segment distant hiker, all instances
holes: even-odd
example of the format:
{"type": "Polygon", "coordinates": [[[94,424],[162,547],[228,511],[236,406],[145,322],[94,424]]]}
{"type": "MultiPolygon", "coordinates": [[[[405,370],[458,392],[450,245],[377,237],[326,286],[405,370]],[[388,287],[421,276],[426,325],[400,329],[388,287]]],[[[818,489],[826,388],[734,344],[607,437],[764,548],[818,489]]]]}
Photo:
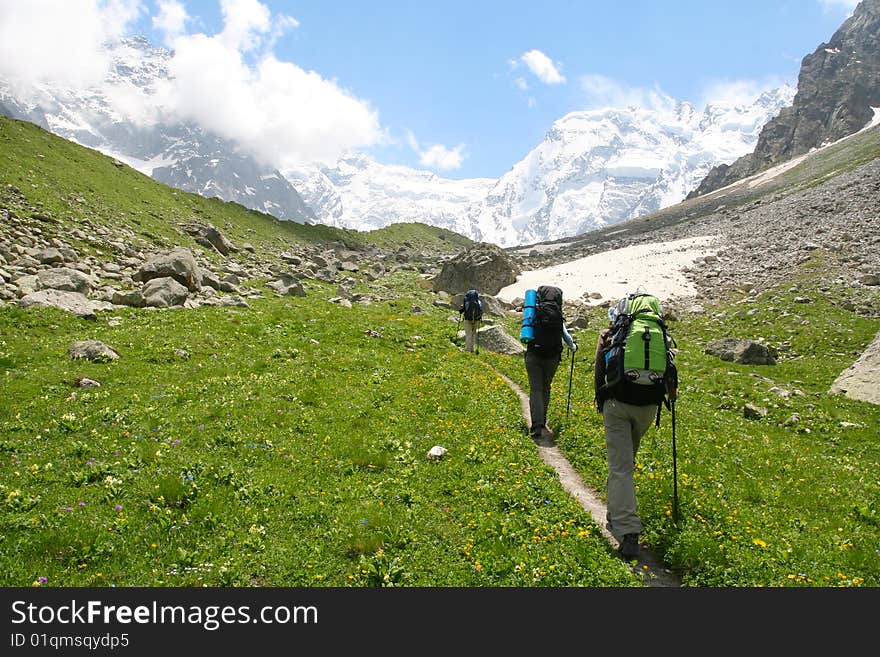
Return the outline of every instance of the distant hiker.
{"type": "Polygon", "coordinates": [[[634,468],[641,439],[655,418],[659,426],[660,408],[667,398],[675,398],[678,393],[672,339],[667,335],[659,300],[653,295],[637,293],[623,298],[616,306],[609,309],[609,326],[600,333],[595,356],[594,380],[596,409],[603,417],[608,468],[606,496],[607,504],[607,528],[619,543],[619,554],[626,560],[636,559],[639,554],[639,535],[645,530],[638,516],[634,479],[634,468]]]}
{"type": "Polygon", "coordinates": [[[560,288],[551,286],[541,286],[537,288],[535,315],[533,322],[534,336],[526,343],[525,362],[529,383],[530,425],[530,436],[540,444],[546,444],[553,440],[553,433],[546,424],[552,381],[560,362],[564,342],[573,353],[577,350],[577,346],[565,326],[562,308],[562,292],[560,288]]]}
{"type": "Polygon", "coordinates": [[[460,317],[463,317],[464,323],[466,350],[470,352],[474,352],[477,336],[478,326],[482,319],[482,303],[476,289],[469,289],[464,296],[463,302],[459,309],[460,317]]]}

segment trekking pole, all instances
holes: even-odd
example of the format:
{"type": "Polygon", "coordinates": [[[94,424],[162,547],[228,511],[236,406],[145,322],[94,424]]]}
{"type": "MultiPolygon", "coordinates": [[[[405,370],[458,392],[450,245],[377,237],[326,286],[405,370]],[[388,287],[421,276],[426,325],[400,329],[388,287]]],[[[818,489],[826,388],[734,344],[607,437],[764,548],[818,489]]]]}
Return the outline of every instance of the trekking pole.
{"type": "Polygon", "coordinates": [[[475,351],[476,355],[479,355],[479,329],[481,325],[481,319],[474,328],[475,332],[475,351]]]}
{"type": "Polygon", "coordinates": [[[674,522],[677,526],[679,521],[678,510],[677,476],[676,449],[676,428],[675,401],[674,398],[671,402],[672,441],[673,467],[674,486],[673,493],[673,516],[674,522]]]}
{"type": "Polygon", "coordinates": [[[574,362],[574,351],[571,351],[571,362],[569,383],[568,398],[567,402],[566,419],[566,426],[568,425],[570,408],[572,385],[574,362]]]}

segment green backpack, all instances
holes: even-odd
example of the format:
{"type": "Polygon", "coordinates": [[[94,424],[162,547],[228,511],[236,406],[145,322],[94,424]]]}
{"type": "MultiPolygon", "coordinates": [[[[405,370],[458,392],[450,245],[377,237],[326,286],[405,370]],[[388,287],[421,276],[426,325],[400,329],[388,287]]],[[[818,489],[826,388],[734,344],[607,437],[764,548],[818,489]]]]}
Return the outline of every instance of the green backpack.
{"type": "Polygon", "coordinates": [[[606,363],[604,384],[597,393],[602,398],[612,397],[620,401],[637,405],[653,405],[668,404],[668,391],[677,386],[677,373],[674,362],[676,342],[668,335],[658,297],[649,294],[635,293],[621,299],[616,308],[609,313],[613,318],[611,342],[603,354],[606,363]]]}

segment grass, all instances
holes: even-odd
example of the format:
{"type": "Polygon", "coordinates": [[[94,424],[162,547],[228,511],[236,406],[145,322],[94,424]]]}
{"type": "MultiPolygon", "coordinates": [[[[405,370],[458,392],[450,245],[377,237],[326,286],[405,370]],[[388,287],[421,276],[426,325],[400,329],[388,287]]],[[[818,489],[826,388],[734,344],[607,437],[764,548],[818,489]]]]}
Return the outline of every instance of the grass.
{"type": "MultiPolygon", "coordinates": [[[[306,297],[279,298],[258,279],[243,282],[264,292],[246,308],[204,307],[188,310],[115,310],[89,322],[52,309],[0,308],[0,586],[255,586],[638,587],[642,580],[614,555],[588,513],[566,492],[529,440],[518,400],[489,364],[528,390],[522,358],[459,350],[450,308],[438,307],[417,267],[403,268],[371,284],[358,273],[355,291],[373,291],[382,301],[345,307],[329,302],[337,287],[308,279],[306,297]],[[71,342],[100,339],[121,354],[117,361],[69,360],[71,342]],[[449,450],[442,460],[426,458],[435,444],[449,450]],[[99,388],[76,387],[83,376],[99,381],[99,388]]],[[[647,543],[693,587],[880,586],[880,407],[827,393],[829,386],[880,330],[880,320],[846,308],[880,304],[879,294],[819,285],[823,263],[816,258],[804,265],[795,290],[785,286],[754,296],[706,300],[707,313],[686,315],[671,329],[678,342],[683,395],[676,409],[677,480],[673,481],[670,415],[644,438],[637,465],[638,501],[647,543]],[[763,340],[780,351],[777,365],[757,367],[728,364],[704,353],[706,342],[722,335],[763,340]],[[746,401],[768,409],[759,421],[743,417],[746,401]],[[680,523],[672,522],[673,483],[678,485],[680,523]]],[[[176,225],[195,216],[215,224],[234,242],[250,241],[258,258],[270,262],[292,245],[343,244],[413,252],[454,253],[467,241],[414,223],[366,233],[282,222],[231,204],[178,192],[23,122],[0,119],[0,199],[7,216],[73,243],[80,253],[112,258],[103,244],[77,238],[75,228],[97,225],[142,244],[196,246],[176,225]]],[[[592,409],[592,356],[604,313],[596,308],[589,328],[579,331],[568,418],[568,356],[554,380],[549,419],[565,455],[589,485],[602,492],[606,473],[601,417],[592,409]]],[[[500,321],[512,335],[519,335],[515,317],[500,321]]]]}
{"type": "Polygon", "coordinates": [[[518,401],[506,385],[453,346],[442,311],[412,316],[409,304],[393,302],[347,309],[322,300],[329,290],[312,290],[312,298],[268,298],[242,310],[118,311],[119,326],[77,320],[50,309],[26,312],[7,305],[0,310],[4,403],[0,412],[0,557],[3,585],[96,586],[264,585],[269,586],[631,586],[637,581],[598,538],[598,530],[538,457],[520,429],[518,401]],[[120,351],[119,361],[102,363],[68,360],[67,345],[78,339],[99,339],[120,351]],[[450,450],[440,462],[425,457],[435,443],[450,450]],[[102,386],[77,390],[72,382],[86,375],[102,386]]]}

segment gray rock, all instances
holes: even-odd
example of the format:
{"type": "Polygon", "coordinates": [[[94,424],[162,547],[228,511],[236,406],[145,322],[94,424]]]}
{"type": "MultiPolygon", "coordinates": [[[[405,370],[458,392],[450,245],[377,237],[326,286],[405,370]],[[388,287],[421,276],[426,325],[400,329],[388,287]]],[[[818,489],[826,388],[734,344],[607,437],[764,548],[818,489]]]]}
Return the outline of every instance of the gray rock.
{"type": "Polygon", "coordinates": [[[75,292],[51,289],[35,291],[19,299],[18,303],[21,308],[40,307],[55,307],[87,319],[96,319],[96,312],[104,308],[103,304],[99,304],[89,299],[85,295],[75,292]]]}
{"type": "Polygon", "coordinates": [[[191,252],[185,248],[179,247],[170,251],[157,255],[144,264],[134,276],[134,280],[144,283],[157,278],[171,277],[190,291],[198,291],[201,287],[201,273],[191,252]]]}
{"type": "Polygon", "coordinates": [[[41,264],[51,264],[63,262],[64,258],[61,252],[55,248],[46,248],[35,253],[34,256],[41,264]]]}
{"type": "Polygon", "coordinates": [[[748,402],[744,407],[743,412],[744,417],[748,419],[760,419],[767,416],[768,410],[762,407],[758,407],[748,402]]]}
{"type": "Polygon", "coordinates": [[[850,398],[875,404],[880,404],[880,333],[878,333],[872,342],[861,355],[858,360],[841,373],[833,383],[829,391],[832,394],[842,394],[850,398]]]}
{"type": "Polygon", "coordinates": [[[120,356],[115,350],[101,341],[93,340],[86,340],[72,343],[68,349],[68,355],[71,360],[84,359],[101,362],[117,360],[120,356]]]}
{"type": "Polygon", "coordinates": [[[775,365],[775,357],[765,345],[749,340],[743,340],[732,338],[723,338],[709,343],[703,353],[716,356],[725,361],[751,365],[775,365]]]}
{"type": "Polygon", "coordinates": [[[88,294],[91,289],[91,282],[88,276],[77,270],[63,267],[39,271],[37,276],[41,289],[50,289],[63,290],[77,292],[84,294],[88,294]]]}
{"type": "Polygon", "coordinates": [[[525,351],[525,347],[521,344],[519,340],[511,336],[503,330],[503,328],[497,325],[481,327],[477,332],[477,344],[480,349],[485,349],[497,353],[511,355],[516,355],[521,354],[525,351]]]}
{"type": "Polygon", "coordinates": [[[188,289],[172,277],[162,277],[149,280],[144,286],[142,290],[145,305],[149,307],[155,307],[160,308],[173,306],[182,304],[188,297],[188,289]]]}
{"type": "Polygon", "coordinates": [[[142,290],[115,290],[112,294],[110,301],[114,304],[139,308],[144,307],[146,304],[142,290]]]}
{"type": "Polygon", "coordinates": [[[482,242],[473,246],[444,263],[439,274],[432,281],[433,291],[446,291],[452,294],[463,293],[470,289],[476,289],[482,294],[495,295],[504,287],[513,283],[521,272],[508,253],[496,245],[482,242]]]}

